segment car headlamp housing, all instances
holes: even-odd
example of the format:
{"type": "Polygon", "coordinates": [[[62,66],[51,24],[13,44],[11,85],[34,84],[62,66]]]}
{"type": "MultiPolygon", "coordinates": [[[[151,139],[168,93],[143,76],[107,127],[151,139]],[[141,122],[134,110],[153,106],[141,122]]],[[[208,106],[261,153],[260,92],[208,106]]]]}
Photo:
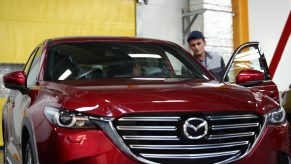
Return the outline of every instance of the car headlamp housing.
{"type": "Polygon", "coordinates": [[[96,128],[96,125],[92,123],[89,119],[89,117],[81,113],[76,112],[68,110],[64,110],[48,106],[46,106],[44,110],[45,115],[49,122],[55,125],[60,127],[73,128],[84,128],[88,129],[92,128],[96,128]]]}
{"type": "Polygon", "coordinates": [[[271,124],[277,124],[284,123],[286,120],[286,111],[281,107],[279,108],[274,110],[269,113],[268,114],[268,122],[271,124]]]}

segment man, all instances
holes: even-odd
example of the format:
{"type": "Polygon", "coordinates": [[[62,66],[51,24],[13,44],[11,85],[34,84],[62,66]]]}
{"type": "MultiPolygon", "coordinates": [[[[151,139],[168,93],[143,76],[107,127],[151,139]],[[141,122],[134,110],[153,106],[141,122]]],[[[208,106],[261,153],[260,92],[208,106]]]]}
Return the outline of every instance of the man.
{"type": "Polygon", "coordinates": [[[206,41],[203,33],[199,31],[192,31],[188,37],[187,40],[189,44],[190,49],[193,51],[194,55],[194,56],[205,68],[211,72],[214,77],[218,80],[221,80],[223,71],[225,68],[225,64],[223,59],[220,55],[216,54],[211,54],[205,51],[206,41]]]}

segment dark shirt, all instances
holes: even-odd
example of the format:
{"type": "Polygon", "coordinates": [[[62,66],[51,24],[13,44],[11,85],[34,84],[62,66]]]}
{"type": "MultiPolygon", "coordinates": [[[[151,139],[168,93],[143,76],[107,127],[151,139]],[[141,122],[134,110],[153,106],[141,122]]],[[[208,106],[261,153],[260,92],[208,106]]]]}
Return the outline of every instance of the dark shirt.
{"type": "Polygon", "coordinates": [[[209,70],[214,77],[218,80],[222,80],[221,79],[223,75],[223,72],[225,68],[225,64],[223,59],[222,56],[221,56],[217,54],[211,54],[207,52],[206,53],[206,57],[205,61],[202,61],[198,59],[198,62],[199,60],[201,64],[205,66],[207,70],[209,70]]]}

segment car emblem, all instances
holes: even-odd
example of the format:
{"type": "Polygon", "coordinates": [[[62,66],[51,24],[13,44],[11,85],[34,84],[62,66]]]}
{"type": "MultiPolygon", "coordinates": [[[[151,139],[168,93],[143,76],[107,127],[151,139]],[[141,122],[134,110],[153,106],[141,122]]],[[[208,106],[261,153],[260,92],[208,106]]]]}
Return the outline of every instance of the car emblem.
{"type": "Polygon", "coordinates": [[[200,139],[207,135],[208,130],[208,126],[207,121],[201,118],[197,118],[193,117],[186,120],[183,126],[183,131],[185,135],[188,139],[200,139]]]}

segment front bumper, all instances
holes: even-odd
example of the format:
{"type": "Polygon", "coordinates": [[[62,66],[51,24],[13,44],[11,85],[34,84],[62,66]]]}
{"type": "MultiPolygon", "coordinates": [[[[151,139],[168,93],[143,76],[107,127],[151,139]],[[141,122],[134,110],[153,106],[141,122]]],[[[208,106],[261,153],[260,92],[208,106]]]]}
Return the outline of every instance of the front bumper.
{"type": "MultiPolygon", "coordinates": [[[[41,130],[36,130],[36,138],[39,161],[39,163],[46,164],[57,163],[68,163],[72,164],[76,163],[81,164],[85,163],[87,164],[91,163],[114,164],[118,163],[123,164],[139,163],[138,161],[129,157],[122,152],[117,147],[102,130],[81,130],[52,127],[48,130],[46,125],[45,133],[41,130]]],[[[267,124],[261,136],[252,150],[245,156],[234,162],[238,164],[259,163],[269,164],[282,163],[281,161],[288,158],[289,151],[288,124],[287,122],[279,125],[269,125],[267,124]]]]}
{"type": "Polygon", "coordinates": [[[258,141],[254,148],[247,156],[236,162],[237,164],[258,163],[270,164],[283,163],[281,162],[285,157],[287,161],[288,159],[290,146],[289,139],[289,134],[288,127],[289,125],[286,121],[286,123],[278,125],[267,125],[261,137],[258,141]]]}

